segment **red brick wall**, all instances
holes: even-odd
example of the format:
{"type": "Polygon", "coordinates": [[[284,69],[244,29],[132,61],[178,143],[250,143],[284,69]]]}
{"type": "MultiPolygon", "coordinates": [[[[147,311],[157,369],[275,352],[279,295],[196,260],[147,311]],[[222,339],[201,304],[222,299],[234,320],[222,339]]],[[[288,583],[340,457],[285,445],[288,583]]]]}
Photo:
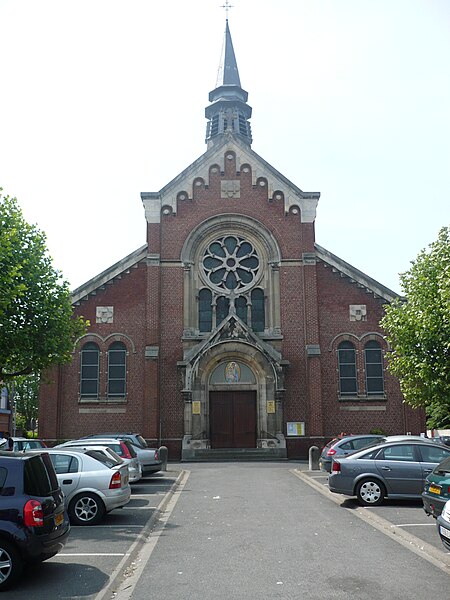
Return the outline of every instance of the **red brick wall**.
{"type": "MultiPolygon", "coordinates": [[[[161,442],[168,446],[170,458],[179,458],[183,431],[184,402],[181,394],[182,384],[177,364],[183,357],[183,267],[166,261],[179,261],[184,242],[194,228],[212,216],[232,213],[255,218],[273,234],[280,248],[283,261],[301,261],[303,252],[314,252],[314,224],[301,222],[301,214],[285,213],[285,202],[268,197],[268,185],[252,185],[252,173],[236,172],[236,161],[225,158],[226,179],[240,179],[240,198],[221,198],[220,185],[222,174],[209,172],[209,180],[193,186],[193,197],[178,201],[175,214],[162,215],[161,223],[147,225],[149,255],[154,259],[140,265],[81,303],[74,311],[91,320],[90,332],[102,351],[102,380],[106,381],[106,350],[114,334],[120,334],[129,349],[126,414],[79,413],[79,389],[80,344],[76,349],[72,363],[52,372],[53,384],[42,386],[39,435],[46,438],[68,438],[90,433],[111,430],[139,431],[155,445],[161,442]],[[99,306],[114,306],[114,323],[96,324],[95,309],[99,306]],[[159,347],[159,359],[145,359],[146,346],[159,347]]],[[[305,421],[307,437],[287,440],[289,457],[307,458],[309,446],[314,443],[320,446],[325,440],[342,431],[357,433],[379,427],[391,433],[424,431],[423,413],[406,408],[402,403],[398,382],[386,372],[386,401],[343,402],[338,399],[338,383],[336,345],[332,343],[336,336],[352,333],[361,340],[366,333],[379,331],[379,321],[383,313],[382,302],[321,263],[295,266],[282,262],[280,268],[280,288],[282,340],[282,357],[291,363],[285,374],[284,421],[305,421]],[[368,320],[349,322],[349,304],[366,304],[368,320]],[[385,406],[383,411],[343,411],[342,407],[385,406]],[[320,345],[321,356],[306,356],[307,344],[320,345]]],[[[360,388],[364,387],[362,341],[358,346],[360,388]]]]}

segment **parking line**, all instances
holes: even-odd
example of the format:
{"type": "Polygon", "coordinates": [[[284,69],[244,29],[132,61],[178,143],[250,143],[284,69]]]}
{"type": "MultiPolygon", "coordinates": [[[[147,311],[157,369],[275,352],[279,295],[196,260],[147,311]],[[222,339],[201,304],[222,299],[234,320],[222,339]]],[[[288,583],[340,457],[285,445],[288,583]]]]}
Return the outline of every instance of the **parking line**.
{"type": "Polygon", "coordinates": [[[434,523],[409,523],[405,524],[397,524],[399,525],[392,524],[391,527],[436,527],[436,524],[434,523]]]}
{"type": "MultiPolygon", "coordinates": [[[[389,521],[364,508],[361,508],[350,511],[357,517],[373,526],[376,530],[380,531],[421,557],[448,574],[450,573],[450,562],[447,554],[443,553],[430,544],[421,540],[410,533],[400,528],[394,529],[389,521]]],[[[334,494],[327,488],[308,476],[300,470],[296,469],[290,469],[291,473],[337,505],[341,505],[345,497],[338,494],[334,494]]],[[[341,506],[344,510],[349,511],[349,509],[341,506]]]]}
{"type": "Polygon", "coordinates": [[[152,509],[155,510],[159,507],[153,506],[139,506],[141,507],[125,506],[127,507],[122,507],[122,510],[148,510],[152,509]]]}
{"type": "Polygon", "coordinates": [[[58,556],[72,557],[93,556],[118,556],[122,557],[125,556],[129,556],[129,554],[127,553],[59,553],[58,556]]]}
{"type": "MultiPolygon", "coordinates": [[[[118,528],[122,529],[135,528],[141,528],[145,526],[143,525],[114,525],[110,525],[104,524],[106,525],[99,525],[89,526],[89,531],[90,529],[101,528],[118,528]]],[[[86,530],[86,526],[80,526],[72,525],[71,528],[77,528],[81,529],[86,530]]]]}

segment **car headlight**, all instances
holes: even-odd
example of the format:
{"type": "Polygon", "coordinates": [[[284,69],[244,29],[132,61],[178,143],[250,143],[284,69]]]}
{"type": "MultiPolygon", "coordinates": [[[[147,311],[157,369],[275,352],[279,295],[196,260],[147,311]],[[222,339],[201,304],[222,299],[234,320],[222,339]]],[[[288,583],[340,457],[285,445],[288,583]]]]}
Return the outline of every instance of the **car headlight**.
{"type": "Polygon", "coordinates": [[[446,521],[450,523],[450,501],[447,501],[445,504],[441,514],[442,518],[446,521]]]}

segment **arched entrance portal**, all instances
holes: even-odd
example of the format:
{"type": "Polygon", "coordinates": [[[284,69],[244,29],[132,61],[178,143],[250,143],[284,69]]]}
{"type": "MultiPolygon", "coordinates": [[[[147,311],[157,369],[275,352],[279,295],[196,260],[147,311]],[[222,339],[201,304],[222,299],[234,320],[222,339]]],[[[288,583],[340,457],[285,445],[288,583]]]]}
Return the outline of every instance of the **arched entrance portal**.
{"type": "Polygon", "coordinates": [[[255,448],[257,439],[257,401],[256,378],[252,370],[243,361],[227,359],[223,361],[212,371],[209,382],[210,445],[212,449],[219,448],[255,448]]]}
{"type": "Polygon", "coordinates": [[[201,343],[191,348],[180,365],[184,380],[183,395],[185,410],[182,460],[207,460],[225,453],[229,456],[234,452],[236,456],[286,457],[286,445],[283,433],[283,418],[282,405],[284,389],[284,380],[281,356],[274,348],[262,340],[234,315],[229,315],[215,332],[201,343]]]}

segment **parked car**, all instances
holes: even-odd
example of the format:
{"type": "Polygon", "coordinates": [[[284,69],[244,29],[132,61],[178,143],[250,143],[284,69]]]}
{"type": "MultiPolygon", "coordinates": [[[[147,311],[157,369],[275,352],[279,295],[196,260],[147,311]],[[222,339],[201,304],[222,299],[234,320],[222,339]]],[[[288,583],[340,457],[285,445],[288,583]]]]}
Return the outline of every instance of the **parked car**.
{"type": "Polygon", "coordinates": [[[149,448],[144,438],[138,433],[117,432],[113,433],[93,434],[81,439],[85,439],[114,437],[127,440],[131,443],[134,450],[137,454],[142,466],[144,476],[155,473],[161,470],[162,466],[162,462],[159,456],[158,449],[149,448]]]}
{"type": "Polygon", "coordinates": [[[450,457],[450,448],[424,440],[407,439],[403,441],[387,442],[362,450],[346,457],[333,459],[332,468],[328,481],[330,491],[350,496],[356,496],[361,504],[365,506],[373,506],[381,504],[385,498],[421,498],[425,480],[435,466],[445,458],[450,457]]]}
{"type": "Polygon", "coordinates": [[[40,562],[51,558],[63,549],[70,531],[70,524],[63,497],[53,466],[48,454],[31,455],[7,451],[0,453],[0,591],[8,589],[18,580],[26,563],[40,562]]]}
{"type": "MultiPolygon", "coordinates": [[[[110,461],[107,464],[112,466],[122,464],[126,465],[128,467],[129,475],[129,482],[134,483],[140,480],[142,476],[142,466],[137,457],[126,458],[119,456],[112,447],[105,445],[101,445],[95,440],[82,440],[80,441],[74,440],[71,442],[67,442],[63,445],[55,446],[55,448],[65,448],[80,452],[85,453],[98,459],[97,453],[101,453],[110,461]]],[[[120,442],[118,439],[117,444],[120,448],[120,442]]]]}
{"type": "MultiPolygon", "coordinates": [[[[32,438],[18,437],[12,437],[13,443],[13,451],[21,451],[36,448],[46,448],[46,444],[41,440],[32,438]]],[[[4,438],[0,438],[0,451],[8,450],[8,439],[4,438]]]]}
{"type": "Polygon", "coordinates": [[[437,516],[437,527],[438,533],[443,544],[447,551],[450,551],[450,501],[447,501],[444,505],[441,514],[437,516]]]}
{"type": "MultiPolygon", "coordinates": [[[[66,448],[53,448],[47,450],[55,469],[57,477],[64,495],[71,523],[75,525],[94,525],[100,522],[104,515],[114,509],[121,508],[129,502],[131,494],[131,490],[129,482],[128,467],[124,464],[112,466],[108,466],[108,460],[100,454],[97,458],[66,448]]],[[[37,453],[37,450],[33,450],[28,453],[37,453]]]]}
{"type": "Polygon", "coordinates": [[[439,441],[445,445],[450,446],[450,436],[446,435],[442,436],[439,436],[439,441]]]}
{"type": "Polygon", "coordinates": [[[383,435],[367,434],[357,435],[339,436],[333,439],[322,448],[321,455],[319,461],[319,468],[325,470],[330,474],[333,457],[345,456],[364,448],[377,442],[383,440],[383,435]]]}
{"type": "Polygon", "coordinates": [[[423,506],[426,513],[436,518],[440,515],[445,504],[450,498],[450,458],[446,458],[440,462],[426,478],[424,491],[422,492],[423,506]]]}

